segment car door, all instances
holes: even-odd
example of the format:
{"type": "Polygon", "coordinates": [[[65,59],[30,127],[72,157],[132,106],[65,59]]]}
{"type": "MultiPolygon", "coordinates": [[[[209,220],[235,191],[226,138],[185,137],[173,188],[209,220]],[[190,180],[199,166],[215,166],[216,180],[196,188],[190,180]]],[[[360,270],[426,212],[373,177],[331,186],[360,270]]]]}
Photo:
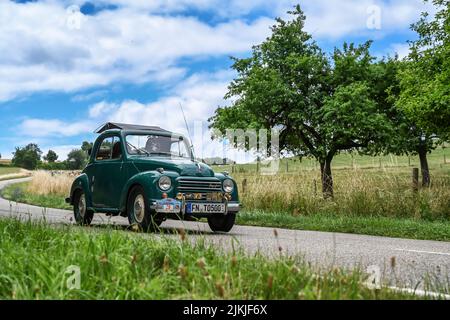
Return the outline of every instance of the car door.
{"type": "Polygon", "coordinates": [[[106,136],[100,144],[95,157],[95,174],[92,178],[93,184],[93,196],[92,196],[94,207],[101,208],[115,209],[119,207],[119,201],[122,190],[126,182],[126,169],[124,165],[124,159],[120,135],[112,135],[110,136],[106,136]]]}

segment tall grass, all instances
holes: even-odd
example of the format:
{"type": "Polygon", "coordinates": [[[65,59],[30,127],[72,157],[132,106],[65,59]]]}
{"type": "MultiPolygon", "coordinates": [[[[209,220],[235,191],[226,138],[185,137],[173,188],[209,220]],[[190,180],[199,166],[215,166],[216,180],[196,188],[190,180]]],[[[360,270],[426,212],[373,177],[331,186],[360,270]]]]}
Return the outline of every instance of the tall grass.
{"type": "Polygon", "coordinates": [[[37,171],[33,173],[31,182],[27,186],[26,191],[36,195],[54,195],[63,197],[68,195],[70,191],[71,185],[74,179],[72,175],[68,173],[63,173],[57,174],[47,171],[37,171]]]}
{"type": "Polygon", "coordinates": [[[445,220],[450,218],[450,176],[443,174],[433,176],[433,184],[431,188],[423,189],[416,193],[411,189],[411,180],[406,170],[395,169],[391,170],[357,170],[338,170],[334,172],[335,195],[334,199],[326,200],[322,197],[319,172],[306,170],[288,174],[284,173],[272,176],[266,176],[254,174],[233,174],[240,188],[240,196],[245,208],[249,210],[255,210],[283,212],[293,216],[307,216],[320,213],[350,216],[383,217],[410,218],[432,220],[445,220]]]}
{"type": "Polygon", "coordinates": [[[231,252],[225,252],[202,241],[192,244],[184,238],[151,237],[118,231],[112,229],[89,231],[70,226],[55,228],[36,222],[23,223],[17,220],[0,220],[0,299],[395,299],[414,298],[414,296],[393,292],[383,288],[375,291],[368,289],[363,283],[364,277],[359,271],[347,272],[338,269],[328,270],[313,270],[298,258],[281,258],[271,261],[259,254],[247,256],[238,249],[231,252]],[[73,266],[80,269],[80,288],[67,288],[67,280],[73,273],[73,266]]]}

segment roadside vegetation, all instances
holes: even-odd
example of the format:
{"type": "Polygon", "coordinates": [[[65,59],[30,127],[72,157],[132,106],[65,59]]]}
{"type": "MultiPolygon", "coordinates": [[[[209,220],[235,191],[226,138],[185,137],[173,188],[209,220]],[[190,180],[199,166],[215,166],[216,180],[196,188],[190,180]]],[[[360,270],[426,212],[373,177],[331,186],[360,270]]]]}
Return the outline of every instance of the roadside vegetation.
{"type": "Polygon", "coordinates": [[[329,270],[314,270],[299,258],[288,258],[268,259],[260,254],[248,256],[236,248],[230,252],[224,252],[200,240],[192,244],[188,239],[190,235],[180,231],[178,236],[163,236],[159,238],[147,235],[139,235],[112,229],[82,229],[72,226],[61,226],[53,227],[37,222],[0,219],[0,250],[2,254],[0,261],[0,299],[406,299],[423,298],[408,294],[394,292],[384,288],[373,290],[364,285],[365,277],[360,271],[347,272],[336,268],[329,270]],[[80,269],[79,289],[75,278],[74,267],[80,269]]]}
{"type": "Polygon", "coordinates": [[[26,170],[19,168],[11,166],[11,164],[5,161],[1,161],[3,162],[0,162],[0,181],[13,179],[26,177],[30,175],[30,174],[31,173],[26,170]]]}
{"type": "MultiPolygon", "coordinates": [[[[352,156],[345,154],[337,156],[335,170],[336,181],[334,198],[330,199],[323,199],[320,189],[320,170],[314,167],[314,162],[306,161],[283,160],[280,165],[280,173],[273,176],[265,176],[256,173],[256,164],[236,165],[234,169],[225,166],[215,167],[215,171],[234,170],[233,176],[237,182],[244,209],[238,216],[237,224],[271,227],[374,235],[418,239],[450,241],[450,165],[443,162],[443,153],[437,149],[429,156],[433,180],[431,186],[414,191],[411,185],[411,167],[417,162],[417,158],[398,157],[383,159],[379,168],[380,158],[353,156],[353,162],[347,163],[352,156]],[[374,161],[376,166],[370,167],[374,161]],[[286,172],[286,162],[289,166],[286,172]]],[[[13,201],[37,205],[49,208],[73,209],[63,201],[69,192],[75,173],[66,173],[54,174],[44,171],[35,171],[31,182],[10,185],[1,192],[4,197],[13,201]]]]}

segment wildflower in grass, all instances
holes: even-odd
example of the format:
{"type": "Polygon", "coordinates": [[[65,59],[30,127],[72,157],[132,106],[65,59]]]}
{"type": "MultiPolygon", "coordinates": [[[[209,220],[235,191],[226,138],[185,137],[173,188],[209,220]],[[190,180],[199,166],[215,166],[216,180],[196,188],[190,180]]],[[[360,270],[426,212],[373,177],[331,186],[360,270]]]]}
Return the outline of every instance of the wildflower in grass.
{"type": "Polygon", "coordinates": [[[295,266],[292,266],[291,271],[293,274],[297,274],[301,271],[300,270],[297,266],[293,265],[295,266]]]}
{"type": "Polygon", "coordinates": [[[178,269],[178,273],[182,279],[183,280],[185,280],[188,274],[188,272],[187,267],[182,264],[180,265],[179,265],[178,269]]]}
{"type": "Polygon", "coordinates": [[[186,238],[186,234],[185,229],[181,228],[178,230],[180,237],[180,238],[183,242],[186,238]]]}
{"type": "Polygon", "coordinates": [[[223,286],[220,282],[216,282],[215,286],[217,291],[217,293],[219,297],[223,298],[225,294],[225,290],[223,286]]]}
{"type": "Polygon", "coordinates": [[[269,290],[272,290],[273,285],[273,281],[274,279],[272,274],[269,274],[267,281],[267,286],[269,290]]]}
{"type": "Polygon", "coordinates": [[[164,272],[168,272],[170,267],[169,262],[169,258],[167,255],[164,257],[163,264],[163,270],[164,272]]]}
{"type": "Polygon", "coordinates": [[[205,258],[203,257],[201,258],[199,258],[196,263],[196,264],[200,269],[204,270],[204,269],[206,265],[205,258]]]}
{"type": "Polygon", "coordinates": [[[106,255],[102,255],[99,259],[100,263],[102,264],[106,264],[108,263],[108,259],[106,255]]]}
{"type": "Polygon", "coordinates": [[[233,255],[231,259],[231,263],[232,267],[235,267],[236,266],[238,261],[237,262],[237,257],[233,255]]]}
{"type": "Polygon", "coordinates": [[[225,273],[224,276],[224,282],[225,284],[229,282],[229,277],[228,273],[225,273]]]}

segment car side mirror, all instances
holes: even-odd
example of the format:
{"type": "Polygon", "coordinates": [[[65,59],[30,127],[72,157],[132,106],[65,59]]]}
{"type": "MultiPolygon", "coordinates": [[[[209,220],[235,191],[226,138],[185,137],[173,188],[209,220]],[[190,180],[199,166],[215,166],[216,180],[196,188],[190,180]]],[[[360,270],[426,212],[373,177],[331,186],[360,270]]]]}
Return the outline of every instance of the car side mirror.
{"type": "Polygon", "coordinates": [[[92,148],[89,148],[87,151],[88,155],[91,156],[92,150],[92,148]]]}

